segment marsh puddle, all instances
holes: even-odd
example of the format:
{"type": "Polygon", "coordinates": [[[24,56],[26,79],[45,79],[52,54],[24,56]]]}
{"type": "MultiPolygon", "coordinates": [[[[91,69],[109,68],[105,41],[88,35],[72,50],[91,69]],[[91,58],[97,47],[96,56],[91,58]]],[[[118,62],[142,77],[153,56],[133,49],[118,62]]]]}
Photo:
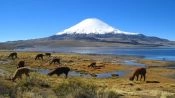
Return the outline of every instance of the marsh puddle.
{"type": "Polygon", "coordinates": [[[10,63],[10,60],[0,60],[0,64],[6,64],[10,63]]]}
{"type": "MultiPolygon", "coordinates": [[[[113,77],[117,76],[121,77],[119,76],[123,76],[127,73],[124,71],[117,71],[104,73],[98,74],[92,74],[84,73],[76,71],[70,71],[69,74],[70,77],[82,77],[89,78],[93,77],[100,78],[109,78],[115,76],[113,77]]],[[[39,69],[34,69],[35,71],[41,74],[45,74],[45,75],[49,73],[51,70],[47,69],[41,69],[43,68],[39,69]]]]}
{"type": "Polygon", "coordinates": [[[127,73],[124,71],[113,71],[115,72],[110,72],[98,74],[96,74],[97,76],[95,77],[100,78],[106,78],[115,77],[120,76],[118,77],[123,76],[127,73]]]}

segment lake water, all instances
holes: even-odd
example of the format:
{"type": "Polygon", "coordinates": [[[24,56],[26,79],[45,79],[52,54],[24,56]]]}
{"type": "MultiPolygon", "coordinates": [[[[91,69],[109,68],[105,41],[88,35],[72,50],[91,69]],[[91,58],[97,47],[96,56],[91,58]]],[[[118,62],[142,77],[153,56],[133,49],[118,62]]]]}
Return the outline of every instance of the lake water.
{"type": "MultiPolygon", "coordinates": [[[[118,75],[120,78],[120,76],[124,76],[127,72],[123,71],[116,71],[104,73],[99,74],[95,74],[91,75],[88,73],[82,73],[77,71],[73,71],[73,70],[69,72],[69,77],[82,77],[89,78],[93,77],[100,78],[109,78],[114,77],[111,75],[115,74],[113,75],[118,75]],[[93,76],[94,75],[96,76],[93,76]]],[[[35,70],[35,71],[40,73],[43,74],[47,74],[52,70],[47,69],[43,69],[41,68],[35,69],[33,67],[33,70],[35,70]]]]}
{"type": "Polygon", "coordinates": [[[160,60],[175,61],[175,48],[125,48],[109,47],[64,47],[54,48],[50,49],[50,48],[41,47],[39,48],[33,48],[19,49],[16,50],[20,51],[35,51],[52,52],[58,52],[73,53],[90,54],[105,54],[120,55],[124,55],[139,56],[143,57],[147,59],[160,60]]]}

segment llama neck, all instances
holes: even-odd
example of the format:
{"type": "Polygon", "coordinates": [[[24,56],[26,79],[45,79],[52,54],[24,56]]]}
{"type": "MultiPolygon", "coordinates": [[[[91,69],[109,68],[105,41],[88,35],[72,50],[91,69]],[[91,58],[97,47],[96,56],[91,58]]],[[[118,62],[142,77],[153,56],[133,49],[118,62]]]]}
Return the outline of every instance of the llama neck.
{"type": "Polygon", "coordinates": [[[134,73],[132,77],[134,79],[136,75],[136,73],[134,73]]]}
{"type": "Polygon", "coordinates": [[[50,76],[54,74],[56,72],[54,71],[51,72],[47,75],[51,75],[50,76]]]}

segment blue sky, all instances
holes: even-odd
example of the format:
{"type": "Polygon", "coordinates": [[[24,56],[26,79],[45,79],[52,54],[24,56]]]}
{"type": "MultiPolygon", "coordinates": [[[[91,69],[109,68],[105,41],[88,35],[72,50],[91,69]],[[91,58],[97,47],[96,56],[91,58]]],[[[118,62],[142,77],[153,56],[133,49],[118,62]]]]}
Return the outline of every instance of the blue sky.
{"type": "Polygon", "coordinates": [[[124,31],[141,33],[146,35],[159,37],[164,38],[175,41],[175,0],[0,0],[0,42],[17,40],[21,40],[37,38],[45,37],[53,35],[60,31],[61,31],[87,18],[98,18],[102,20],[112,26],[119,29],[124,31]]]}

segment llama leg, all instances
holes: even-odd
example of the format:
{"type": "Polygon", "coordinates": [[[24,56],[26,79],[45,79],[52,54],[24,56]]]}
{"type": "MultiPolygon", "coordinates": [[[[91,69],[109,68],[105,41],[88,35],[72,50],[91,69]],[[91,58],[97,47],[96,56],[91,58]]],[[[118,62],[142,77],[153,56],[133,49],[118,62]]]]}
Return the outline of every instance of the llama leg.
{"type": "Polygon", "coordinates": [[[146,76],[144,74],[144,82],[146,80],[146,76]]]}
{"type": "Polygon", "coordinates": [[[15,58],[17,58],[17,55],[15,55],[15,58]]]}
{"type": "Polygon", "coordinates": [[[65,78],[67,78],[68,74],[68,72],[65,73],[65,78]]]}
{"type": "Polygon", "coordinates": [[[140,82],[142,79],[143,75],[141,75],[140,82]]]}
{"type": "Polygon", "coordinates": [[[22,79],[22,75],[20,75],[19,78],[22,79]]]}
{"type": "Polygon", "coordinates": [[[136,76],[138,82],[139,75],[136,76]]]}
{"type": "Polygon", "coordinates": [[[25,73],[26,76],[29,77],[29,73],[25,73]]]}

